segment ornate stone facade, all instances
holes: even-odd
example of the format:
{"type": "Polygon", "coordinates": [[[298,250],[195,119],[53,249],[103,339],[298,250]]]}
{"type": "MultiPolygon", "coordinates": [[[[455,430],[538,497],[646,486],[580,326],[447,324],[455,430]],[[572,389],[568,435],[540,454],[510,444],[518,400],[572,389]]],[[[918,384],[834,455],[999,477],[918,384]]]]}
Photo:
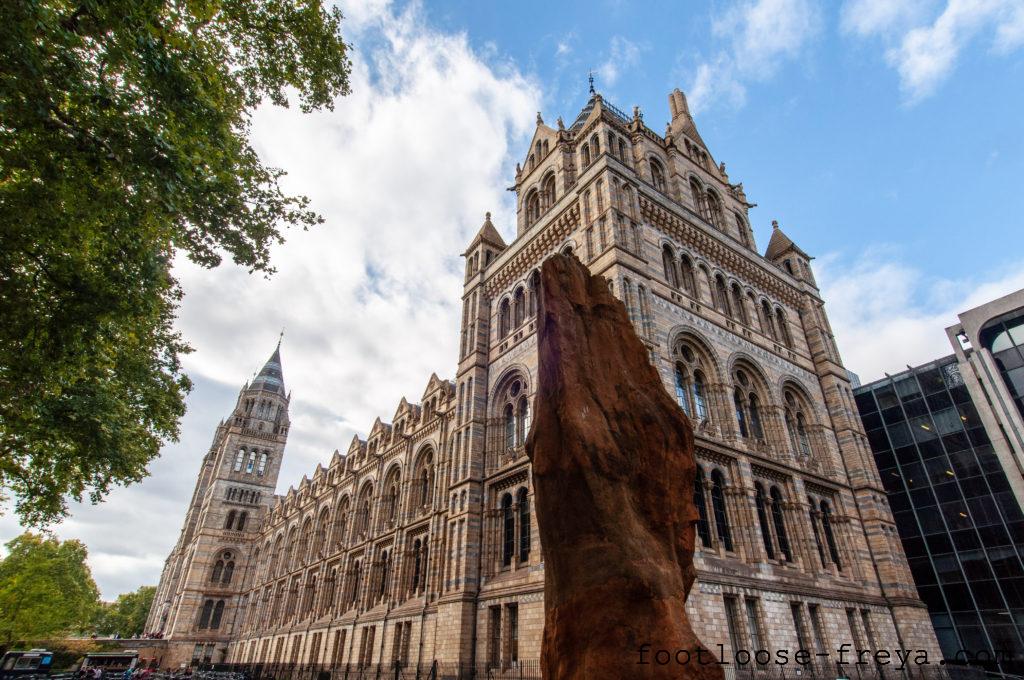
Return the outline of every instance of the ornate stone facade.
{"type": "MultiPolygon", "coordinates": [[[[756,251],[744,189],[715,164],[695,125],[681,91],[669,95],[672,120],[663,136],[647,128],[638,109],[629,117],[594,94],[572,125],[549,127],[538,117],[536,133],[514,183],[518,204],[517,238],[507,246],[488,218],[467,249],[459,362],[454,384],[432,376],[418,405],[402,400],[390,424],[376,421],[368,434],[280,497],[265,493],[242,534],[224,529],[227,490],[247,479],[231,466],[232,452],[248,447],[245,405],[254,386],[244,389],[233,417],[219,429],[178,546],[168,560],[149,628],[169,637],[165,666],[208,655],[214,660],[343,664],[446,661],[506,664],[538,658],[543,622],[543,552],[537,537],[528,462],[523,451],[536,382],[535,302],[538,264],[552,252],[570,250],[607,281],[626,308],[667,388],[696,423],[700,479],[693,492],[700,508],[697,587],[688,604],[693,628],[708,645],[722,644],[727,659],[738,649],[834,650],[847,641],[857,649],[925,649],[937,660],[938,650],[926,611],[918,599],[810,266],[810,258],[776,227],[764,257],[756,251]],[[218,554],[231,549],[236,565],[230,588],[215,578],[218,554]],[[219,628],[204,627],[204,602],[225,602],[219,628]]],[[[274,438],[264,483],[275,480],[286,426],[274,438]]],[[[275,394],[272,401],[286,410],[286,398],[275,394]]]]}

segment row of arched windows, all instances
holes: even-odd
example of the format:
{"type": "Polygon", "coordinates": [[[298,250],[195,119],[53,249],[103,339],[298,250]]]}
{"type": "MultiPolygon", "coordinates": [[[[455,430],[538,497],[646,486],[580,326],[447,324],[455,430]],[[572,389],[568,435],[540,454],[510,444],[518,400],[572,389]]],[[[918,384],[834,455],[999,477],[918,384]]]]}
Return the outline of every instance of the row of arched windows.
{"type": "Polygon", "coordinates": [[[253,490],[234,487],[228,487],[226,495],[226,500],[242,503],[255,504],[259,504],[261,497],[261,493],[257,491],[253,490]]]}
{"type": "Polygon", "coordinates": [[[539,189],[533,189],[527,192],[525,201],[526,217],[526,226],[530,226],[537,222],[541,215],[549,209],[555,204],[557,196],[555,174],[552,172],[545,176],[539,189]]]}
{"type": "MultiPolygon", "coordinates": [[[[756,320],[760,330],[764,335],[790,348],[793,344],[786,315],[781,307],[772,308],[767,299],[762,298],[759,306],[756,301],[753,292],[744,293],[738,282],[727,283],[723,274],[717,273],[711,281],[711,300],[713,307],[725,316],[750,327],[754,327],[751,310],[757,315],[756,320]]],[[[671,245],[665,244],[661,247],[664,278],[669,287],[683,290],[692,297],[699,300],[703,297],[695,275],[694,264],[687,254],[681,253],[678,259],[671,245]]],[[[705,267],[700,265],[702,276],[710,276],[705,267]]]]}
{"type": "Polygon", "coordinates": [[[233,553],[229,551],[225,551],[219,555],[211,571],[210,580],[211,583],[227,585],[231,583],[235,566],[234,557],[233,553]]]}
{"type": "Polygon", "coordinates": [[[234,510],[230,510],[227,515],[224,526],[225,530],[243,531],[247,525],[248,512],[244,511],[240,512],[240,513],[234,510]]]}
{"type": "Polygon", "coordinates": [[[540,288],[540,273],[535,270],[530,276],[526,285],[517,286],[511,297],[506,297],[499,303],[498,312],[498,339],[504,339],[514,329],[518,329],[526,320],[534,318],[537,312],[537,298],[540,288]]]}
{"type": "Polygon", "coordinates": [[[248,451],[244,446],[237,451],[233,471],[240,472],[244,470],[244,474],[255,474],[262,477],[265,472],[269,458],[269,452],[264,451],[260,452],[254,449],[248,451]]]}
{"type": "Polygon", "coordinates": [[[510,491],[502,495],[500,504],[502,533],[502,565],[508,567],[512,565],[513,558],[517,557],[520,564],[528,561],[531,547],[530,524],[530,504],[526,487],[520,487],[514,497],[510,491]]]}

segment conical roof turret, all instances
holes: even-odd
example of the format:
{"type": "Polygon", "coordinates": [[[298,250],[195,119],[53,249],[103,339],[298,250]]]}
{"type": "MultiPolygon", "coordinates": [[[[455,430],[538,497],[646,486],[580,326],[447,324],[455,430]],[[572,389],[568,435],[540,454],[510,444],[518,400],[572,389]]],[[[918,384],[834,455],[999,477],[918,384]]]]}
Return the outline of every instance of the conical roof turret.
{"type": "Polygon", "coordinates": [[[279,339],[278,343],[273,353],[256,376],[249,387],[252,390],[261,390],[278,394],[286,397],[280,353],[281,340],[279,339]]]}

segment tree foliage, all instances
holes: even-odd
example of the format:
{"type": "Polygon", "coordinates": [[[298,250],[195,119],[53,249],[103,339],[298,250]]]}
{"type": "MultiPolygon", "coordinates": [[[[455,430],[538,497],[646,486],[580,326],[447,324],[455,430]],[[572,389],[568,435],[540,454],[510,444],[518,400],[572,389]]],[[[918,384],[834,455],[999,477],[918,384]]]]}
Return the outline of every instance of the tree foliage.
{"type": "Polygon", "coordinates": [[[26,532],[6,544],[9,553],[0,563],[0,638],[6,648],[13,640],[37,640],[83,630],[92,624],[99,601],[98,590],[86,561],[87,551],[84,545],[76,540],[61,541],[54,537],[26,532]]]}
{"type": "Polygon", "coordinates": [[[139,637],[143,632],[146,620],[153,601],[156,590],[155,586],[143,586],[133,592],[119,595],[113,603],[102,603],[98,611],[94,630],[100,635],[109,636],[118,635],[123,638],[139,637]]]}
{"type": "Polygon", "coordinates": [[[202,266],[215,267],[225,255],[252,271],[269,273],[268,251],[286,226],[308,227],[321,221],[304,197],[285,195],[278,186],[282,171],[264,166],[249,143],[250,113],[264,101],[286,106],[296,96],[303,111],[332,106],[334,97],[348,93],[349,60],[339,32],[341,14],[316,0],[6,0],[0,3],[0,319],[0,494],[13,495],[23,523],[42,525],[66,514],[68,497],[98,502],[114,484],[138,482],[163,443],[176,438],[189,384],[179,360],[190,349],[172,326],[181,291],[170,267],[178,251],[202,266]]]}

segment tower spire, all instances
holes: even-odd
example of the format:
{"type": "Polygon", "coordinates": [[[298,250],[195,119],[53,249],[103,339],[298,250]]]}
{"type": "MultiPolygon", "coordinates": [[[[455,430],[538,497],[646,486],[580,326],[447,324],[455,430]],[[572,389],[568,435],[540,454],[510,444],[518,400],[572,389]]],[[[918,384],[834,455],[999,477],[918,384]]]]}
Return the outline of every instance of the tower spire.
{"type": "Polygon", "coordinates": [[[589,73],[589,90],[590,94],[597,94],[594,86],[594,79],[593,72],[592,69],[589,73]]]}
{"type": "Polygon", "coordinates": [[[261,369],[250,385],[250,389],[258,389],[283,395],[287,394],[284,387],[280,349],[283,338],[284,329],[282,329],[277,344],[273,353],[261,369]]]}

